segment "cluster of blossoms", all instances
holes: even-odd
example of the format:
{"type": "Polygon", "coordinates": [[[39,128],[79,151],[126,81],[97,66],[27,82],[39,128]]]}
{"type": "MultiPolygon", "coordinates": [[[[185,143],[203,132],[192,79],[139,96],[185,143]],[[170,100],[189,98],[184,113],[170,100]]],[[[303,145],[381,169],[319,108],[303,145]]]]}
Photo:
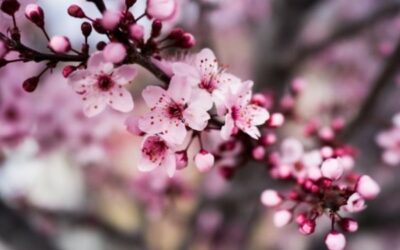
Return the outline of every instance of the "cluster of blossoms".
{"type": "MultiPolygon", "coordinates": [[[[136,0],[126,0],[123,7],[116,11],[107,9],[102,2],[92,0],[101,12],[101,18],[90,18],[79,5],[70,5],[67,12],[71,17],[82,19],[81,30],[84,40],[80,50],[73,48],[69,38],[61,35],[49,36],[46,30],[44,12],[39,5],[31,3],[25,6],[25,17],[39,28],[47,39],[48,53],[43,53],[29,47],[21,42],[21,32],[14,18],[22,5],[16,0],[2,0],[0,8],[12,20],[6,30],[0,33],[0,68],[16,62],[46,62],[39,74],[24,80],[22,86],[28,93],[36,90],[43,75],[64,62],[62,73],[69,85],[81,100],[84,115],[92,119],[109,107],[124,114],[134,110],[134,100],[128,88],[138,74],[137,64],[154,74],[164,84],[146,86],[140,94],[149,110],[142,115],[132,115],[126,121],[127,130],[133,134],[142,137],[141,152],[138,167],[142,172],[163,171],[166,176],[147,174],[137,181],[137,196],[148,203],[159,204],[161,195],[181,192],[183,184],[170,179],[179,170],[188,166],[191,158],[200,172],[206,172],[215,167],[227,179],[231,178],[237,169],[251,159],[268,164],[268,170],[272,178],[293,183],[293,189],[286,194],[271,190],[265,190],[260,197],[264,205],[278,209],[274,217],[274,222],[279,228],[294,219],[298,225],[300,233],[308,235],[314,233],[317,218],[325,214],[331,221],[331,229],[326,238],[326,245],[331,250],[340,250],[345,248],[345,236],[338,231],[355,232],[358,227],[356,220],[339,215],[342,211],[359,212],[365,208],[365,200],[376,198],[380,190],[376,182],[366,175],[359,175],[353,169],[355,152],[352,148],[334,143],[335,137],[343,126],[343,120],[335,120],[332,126],[318,128],[317,124],[309,124],[307,128],[308,135],[317,137],[321,145],[318,149],[306,151],[301,142],[294,139],[286,139],[282,143],[280,152],[271,150],[277,139],[274,129],[281,127],[287,117],[292,116],[295,99],[305,83],[300,79],[294,80],[289,94],[283,97],[277,112],[271,112],[273,104],[271,96],[264,93],[252,94],[253,81],[245,81],[229,73],[218,61],[212,50],[206,48],[181,60],[163,60],[162,53],[166,48],[189,49],[195,45],[195,39],[191,34],[177,27],[163,34],[163,22],[173,19],[178,11],[177,0],[148,0],[144,14],[135,18],[130,9],[136,4],[136,0]],[[108,42],[101,41],[97,43],[95,52],[90,53],[89,37],[94,31],[108,38],[108,42]],[[194,155],[189,157],[188,151],[196,141],[198,146],[194,155]],[[145,18],[152,22],[148,31],[140,21],[145,18]]],[[[378,140],[383,147],[388,148],[384,158],[397,165],[400,160],[392,155],[398,156],[398,131],[394,129],[381,135],[378,140]]],[[[6,111],[10,120],[16,119],[14,111],[6,111]]],[[[400,121],[396,117],[395,123],[397,129],[400,121]]],[[[71,120],[75,112],[66,118],[71,120]]],[[[8,133],[8,127],[0,133],[8,133]]],[[[20,131],[28,129],[21,126],[20,131]]]]}
{"type": "Polygon", "coordinates": [[[277,227],[281,227],[293,221],[298,224],[300,233],[307,235],[312,234],[316,227],[316,220],[325,215],[331,220],[331,228],[326,237],[325,242],[329,250],[340,250],[344,249],[346,242],[344,235],[338,231],[355,232],[358,228],[358,222],[351,218],[341,216],[340,213],[355,213],[366,209],[365,200],[374,199],[380,191],[378,184],[370,177],[366,175],[360,175],[353,170],[354,164],[354,150],[346,146],[340,146],[324,145],[318,149],[306,151],[300,141],[292,138],[288,138],[282,142],[280,151],[269,154],[270,172],[272,177],[295,183],[294,187],[288,192],[283,193],[270,189],[264,191],[261,195],[261,202],[268,207],[273,207],[277,210],[274,215],[273,222],[277,227]]]}
{"type": "Polygon", "coordinates": [[[386,164],[390,166],[399,166],[400,162],[400,114],[396,114],[392,120],[392,127],[386,130],[379,133],[376,139],[379,146],[383,148],[384,151],[382,155],[382,161],[386,164]]]}

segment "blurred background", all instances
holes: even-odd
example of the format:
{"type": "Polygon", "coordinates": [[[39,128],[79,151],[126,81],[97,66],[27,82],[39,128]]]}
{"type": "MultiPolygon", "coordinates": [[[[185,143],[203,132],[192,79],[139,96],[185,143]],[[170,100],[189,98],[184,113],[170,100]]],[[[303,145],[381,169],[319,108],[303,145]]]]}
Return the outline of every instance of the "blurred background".
{"type": "MultiPolygon", "coordinates": [[[[188,167],[180,171],[171,179],[159,172],[141,173],[136,167],[141,139],[128,133],[124,125],[127,115],[108,111],[95,118],[88,119],[82,114],[80,100],[59,72],[49,75],[33,94],[25,93],[21,87],[22,82],[40,70],[40,65],[19,63],[0,69],[0,250],[116,250],[133,249],[256,250],[310,250],[325,249],[324,243],[325,225],[318,225],[315,235],[304,237],[293,224],[277,230],[271,221],[272,212],[259,203],[259,194],[266,188],[286,188],[269,178],[264,164],[250,165],[239,169],[231,179],[217,166],[207,174],[199,174],[191,161],[188,167]]],[[[303,129],[307,122],[316,119],[327,123],[339,116],[350,122],[344,138],[345,142],[357,147],[356,169],[373,177],[381,185],[382,191],[379,197],[368,204],[367,210],[358,215],[360,230],[348,236],[348,249],[378,250],[385,249],[400,249],[400,228],[399,169],[382,162],[382,150],[376,142],[377,134],[391,127],[392,116],[400,110],[400,88],[400,0],[179,0],[179,16],[164,25],[164,33],[176,26],[183,27],[196,36],[197,44],[194,53],[205,47],[211,48],[229,71],[243,79],[255,80],[257,91],[270,94],[280,101],[284,101],[291,81],[297,77],[304,79],[308,85],[295,102],[296,119],[289,120],[279,132],[278,141],[289,136],[304,139],[303,129]]],[[[81,0],[37,0],[45,12],[47,29],[50,35],[67,35],[76,48],[82,43],[80,28],[82,20],[70,18],[65,10],[73,3],[80,5],[90,17],[98,17],[99,13],[91,3],[81,0]]],[[[142,68],[131,89],[135,102],[135,115],[146,111],[139,94],[145,85],[158,81],[142,68]]],[[[47,50],[45,39],[36,27],[20,18],[24,32],[23,41],[40,50],[47,50]]],[[[138,16],[144,12],[146,0],[139,0],[133,12],[138,16]]],[[[105,0],[107,6],[114,9],[121,7],[121,1],[105,0]]],[[[92,47],[106,37],[90,36],[92,47]]],[[[174,51],[165,56],[171,59],[177,56],[174,51]]],[[[142,25],[151,25],[144,18],[142,25]]]]}

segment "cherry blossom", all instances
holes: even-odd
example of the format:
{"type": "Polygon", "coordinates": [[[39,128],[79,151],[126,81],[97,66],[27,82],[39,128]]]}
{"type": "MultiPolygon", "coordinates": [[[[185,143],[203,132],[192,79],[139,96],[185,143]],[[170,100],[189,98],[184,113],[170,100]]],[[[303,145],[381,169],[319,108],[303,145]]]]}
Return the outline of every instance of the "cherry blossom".
{"type": "Polygon", "coordinates": [[[138,165],[138,169],[142,171],[151,171],[157,168],[163,168],[167,173],[169,177],[173,176],[176,170],[176,164],[175,153],[166,142],[160,136],[156,135],[152,135],[145,138],[142,144],[141,148],[141,152],[140,159],[138,165]]]}
{"type": "Polygon", "coordinates": [[[222,138],[227,139],[232,135],[236,134],[240,130],[251,136],[252,138],[257,139],[262,135],[256,126],[264,124],[269,117],[269,112],[264,108],[250,103],[251,93],[251,89],[254,83],[250,81],[246,81],[235,91],[232,87],[228,92],[227,96],[223,97],[223,102],[226,108],[227,112],[225,115],[225,123],[221,130],[221,134],[222,138]]]}
{"type": "Polygon", "coordinates": [[[185,138],[187,133],[186,125],[192,129],[200,131],[206,127],[210,116],[207,112],[211,108],[212,103],[209,97],[202,92],[193,91],[192,86],[188,84],[185,78],[174,76],[171,80],[167,91],[158,86],[149,86],[144,89],[142,93],[144,99],[146,103],[152,111],[146,114],[139,120],[139,128],[143,131],[151,135],[158,134],[167,141],[174,144],[181,144],[185,138]]]}
{"type": "Polygon", "coordinates": [[[132,110],[134,105],[130,92],[124,88],[124,85],[128,84],[136,77],[137,71],[132,65],[125,65],[115,68],[112,63],[105,61],[103,53],[99,52],[92,55],[89,59],[87,69],[80,69],[73,73],[69,77],[69,83],[78,94],[82,96],[83,104],[83,112],[89,117],[97,115],[104,110],[107,105],[108,105],[114,109],[123,112],[128,112],[132,110]]]}

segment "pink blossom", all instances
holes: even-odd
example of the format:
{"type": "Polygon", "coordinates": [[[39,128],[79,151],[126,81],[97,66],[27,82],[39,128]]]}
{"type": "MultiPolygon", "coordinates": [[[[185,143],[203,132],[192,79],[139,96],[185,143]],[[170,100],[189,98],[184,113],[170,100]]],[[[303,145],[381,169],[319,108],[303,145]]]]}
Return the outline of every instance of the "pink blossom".
{"type": "Polygon", "coordinates": [[[199,131],[203,130],[207,125],[210,115],[206,112],[211,108],[212,103],[209,97],[202,92],[192,90],[192,86],[189,85],[184,78],[175,76],[171,80],[168,90],[162,88],[157,86],[148,86],[143,90],[142,95],[147,105],[151,108],[151,112],[145,114],[139,122],[139,128],[150,135],[158,134],[170,143],[177,144],[181,144],[185,139],[187,132],[186,126],[199,131]]]}
{"type": "Polygon", "coordinates": [[[147,0],[147,2],[146,13],[153,18],[163,21],[172,19],[176,13],[178,5],[177,0],[147,0]]]}
{"type": "Polygon", "coordinates": [[[349,232],[354,232],[358,230],[358,224],[356,220],[349,218],[343,218],[340,222],[341,227],[346,231],[349,232]]]}
{"type": "Polygon", "coordinates": [[[379,194],[380,190],[380,188],[378,184],[370,177],[366,175],[362,175],[358,181],[357,186],[357,191],[360,195],[366,199],[373,199],[379,194]]]}
{"type": "Polygon", "coordinates": [[[313,233],[315,229],[316,225],[315,220],[305,219],[300,225],[299,229],[300,233],[304,234],[305,235],[309,235],[313,233]]]}
{"type": "Polygon", "coordinates": [[[221,134],[222,138],[227,140],[231,135],[235,134],[239,129],[251,136],[252,138],[257,139],[261,136],[260,132],[257,126],[263,124],[267,121],[269,117],[269,113],[266,109],[250,103],[251,95],[251,89],[254,83],[250,81],[246,81],[234,92],[231,87],[230,90],[224,98],[223,102],[226,108],[227,112],[225,115],[225,123],[221,130],[221,134]]]}
{"type": "Polygon", "coordinates": [[[103,53],[99,52],[92,55],[89,59],[87,69],[77,70],[68,77],[69,83],[78,94],[82,96],[84,114],[89,117],[95,116],[104,110],[107,104],[114,109],[123,112],[128,112],[132,110],[134,105],[131,94],[123,86],[131,82],[137,74],[137,70],[132,65],[124,65],[114,69],[113,64],[105,61],[103,53]]]}
{"type": "Polygon", "coordinates": [[[137,41],[139,41],[143,39],[144,35],[144,27],[142,25],[136,24],[134,24],[129,27],[129,33],[130,37],[137,41]]]}
{"type": "Polygon", "coordinates": [[[275,128],[281,127],[284,123],[285,119],[283,115],[280,113],[273,113],[268,121],[268,125],[275,128]]]}
{"type": "Polygon", "coordinates": [[[112,43],[107,44],[103,51],[103,55],[105,60],[108,62],[114,63],[118,63],[122,62],[125,58],[127,54],[126,49],[121,43],[114,42],[110,42],[112,43]]]}
{"type": "Polygon", "coordinates": [[[265,157],[266,151],[264,146],[258,145],[260,146],[255,147],[252,151],[252,155],[255,160],[261,160],[265,157]]]}
{"type": "Polygon", "coordinates": [[[323,176],[332,180],[337,180],[342,176],[343,172],[343,168],[341,164],[338,159],[334,159],[333,158],[325,160],[322,164],[321,169],[321,171],[323,176]]]}
{"type": "Polygon", "coordinates": [[[346,206],[346,210],[350,212],[359,212],[365,209],[366,208],[365,201],[358,193],[354,193],[348,198],[346,206]]]}
{"type": "Polygon", "coordinates": [[[214,163],[214,157],[212,154],[207,151],[202,149],[196,154],[194,159],[197,169],[201,172],[207,172],[213,167],[214,163]]]}
{"type": "Polygon", "coordinates": [[[325,243],[329,250],[342,250],[344,249],[346,244],[346,240],[343,234],[339,233],[335,231],[332,231],[327,235],[325,239],[325,243]]]}
{"type": "Polygon", "coordinates": [[[140,159],[138,165],[138,170],[147,172],[151,171],[157,168],[161,168],[165,169],[169,177],[173,176],[176,170],[176,164],[175,153],[166,142],[160,136],[156,135],[152,135],[145,138],[142,144],[141,148],[141,152],[140,159]]]}
{"type": "Polygon", "coordinates": [[[265,206],[272,207],[279,205],[283,200],[281,196],[274,190],[270,190],[270,189],[262,192],[261,197],[261,201],[265,206]]]}
{"type": "Polygon", "coordinates": [[[55,36],[51,38],[48,45],[50,49],[57,53],[64,53],[68,52],[71,48],[71,46],[70,42],[68,38],[64,36],[55,36]]]}
{"type": "Polygon", "coordinates": [[[288,210],[280,210],[276,212],[275,213],[273,219],[274,225],[279,228],[284,226],[288,224],[292,218],[292,213],[288,210]]]}
{"type": "Polygon", "coordinates": [[[28,4],[25,9],[25,14],[26,18],[40,27],[43,27],[44,23],[44,13],[42,9],[39,5],[30,3],[32,4],[28,4]]]}

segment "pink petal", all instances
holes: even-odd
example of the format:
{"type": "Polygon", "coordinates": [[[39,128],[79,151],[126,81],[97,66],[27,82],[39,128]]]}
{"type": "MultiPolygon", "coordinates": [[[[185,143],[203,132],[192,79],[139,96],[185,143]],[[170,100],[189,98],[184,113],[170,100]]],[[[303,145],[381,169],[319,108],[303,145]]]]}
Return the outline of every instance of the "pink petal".
{"type": "Polygon", "coordinates": [[[195,64],[198,69],[199,69],[202,75],[207,75],[217,73],[218,69],[218,64],[216,60],[216,58],[214,54],[210,49],[206,48],[199,52],[196,57],[195,64]]]}
{"type": "Polygon", "coordinates": [[[106,105],[106,97],[98,93],[89,93],[83,97],[83,113],[88,117],[92,117],[99,114],[100,113],[105,109],[106,105]]]}
{"type": "Polygon", "coordinates": [[[248,105],[246,108],[246,112],[248,112],[249,116],[251,116],[253,125],[261,125],[265,123],[269,118],[270,116],[268,111],[264,108],[260,107],[256,105],[248,105]]]}
{"type": "Polygon", "coordinates": [[[111,73],[113,69],[113,64],[111,63],[106,62],[105,60],[102,52],[95,52],[95,53],[91,55],[89,59],[87,64],[88,66],[88,70],[92,72],[96,72],[111,73]]]}
{"type": "Polygon", "coordinates": [[[163,130],[161,134],[160,134],[163,139],[172,144],[178,145],[182,144],[186,136],[187,132],[184,123],[178,120],[173,120],[166,124],[166,125],[163,130]]]}
{"type": "Polygon", "coordinates": [[[261,135],[261,134],[258,128],[254,126],[250,126],[240,127],[238,126],[240,129],[254,139],[259,139],[261,135]]]}
{"type": "Polygon", "coordinates": [[[139,170],[144,172],[148,172],[153,170],[159,166],[159,163],[157,162],[150,161],[150,160],[143,156],[140,157],[140,158],[137,166],[139,170]]]}
{"type": "Polygon", "coordinates": [[[114,70],[113,80],[118,84],[120,85],[124,85],[130,83],[137,75],[137,70],[134,66],[130,65],[122,65],[114,70]]]}
{"type": "Polygon", "coordinates": [[[175,102],[180,103],[187,103],[189,99],[191,94],[191,90],[192,86],[186,81],[186,78],[177,76],[173,76],[171,79],[170,84],[168,90],[168,94],[175,102]]]}
{"type": "Polygon", "coordinates": [[[139,121],[138,125],[140,129],[141,130],[147,133],[152,135],[157,134],[165,130],[166,119],[163,114],[160,110],[155,110],[154,112],[150,112],[144,115],[139,121]]]}
{"type": "Polygon", "coordinates": [[[148,86],[143,90],[142,95],[146,103],[149,107],[153,107],[157,106],[157,105],[169,100],[169,98],[167,93],[165,90],[158,86],[148,86]]]}
{"type": "Polygon", "coordinates": [[[213,167],[214,163],[214,156],[210,153],[204,150],[200,150],[200,152],[196,154],[195,159],[194,157],[195,164],[197,168],[200,172],[206,172],[210,170],[213,167]]]}
{"type": "Polygon", "coordinates": [[[234,130],[234,122],[232,118],[230,113],[227,113],[225,117],[225,123],[223,127],[222,125],[221,132],[221,136],[224,140],[228,140],[232,134],[234,130]]]}
{"type": "Polygon", "coordinates": [[[202,110],[207,111],[211,109],[213,104],[213,101],[211,96],[206,90],[202,89],[196,89],[192,91],[192,94],[189,102],[191,106],[195,106],[202,110]]]}
{"type": "Polygon", "coordinates": [[[210,115],[207,112],[200,108],[194,105],[191,105],[184,111],[183,116],[187,125],[191,128],[195,130],[201,131],[202,130],[206,127],[209,119],[210,119],[210,115]]]}
{"type": "Polygon", "coordinates": [[[200,82],[201,78],[201,77],[198,70],[193,66],[186,63],[178,62],[172,64],[172,70],[175,75],[180,76],[188,77],[191,82],[191,84],[197,84],[200,82]]]}
{"type": "Polygon", "coordinates": [[[127,112],[131,111],[134,107],[134,104],[133,99],[129,91],[122,87],[114,87],[112,90],[112,94],[111,96],[111,91],[107,93],[110,93],[108,97],[108,103],[112,108],[121,112],[127,112]]]}
{"type": "Polygon", "coordinates": [[[95,84],[96,80],[95,79],[89,71],[85,70],[78,70],[74,72],[68,77],[68,81],[72,88],[78,93],[82,93],[85,91],[87,91],[87,86],[95,84]]]}
{"type": "Polygon", "coordinates": [[[169,177],[173,177],[176,170],[176,160],[175,155],[174,153],[170,151],[171,152],[167,152],[164,159],[161,164],[165,169],[166,167],[167,174],[169,177]]]}

